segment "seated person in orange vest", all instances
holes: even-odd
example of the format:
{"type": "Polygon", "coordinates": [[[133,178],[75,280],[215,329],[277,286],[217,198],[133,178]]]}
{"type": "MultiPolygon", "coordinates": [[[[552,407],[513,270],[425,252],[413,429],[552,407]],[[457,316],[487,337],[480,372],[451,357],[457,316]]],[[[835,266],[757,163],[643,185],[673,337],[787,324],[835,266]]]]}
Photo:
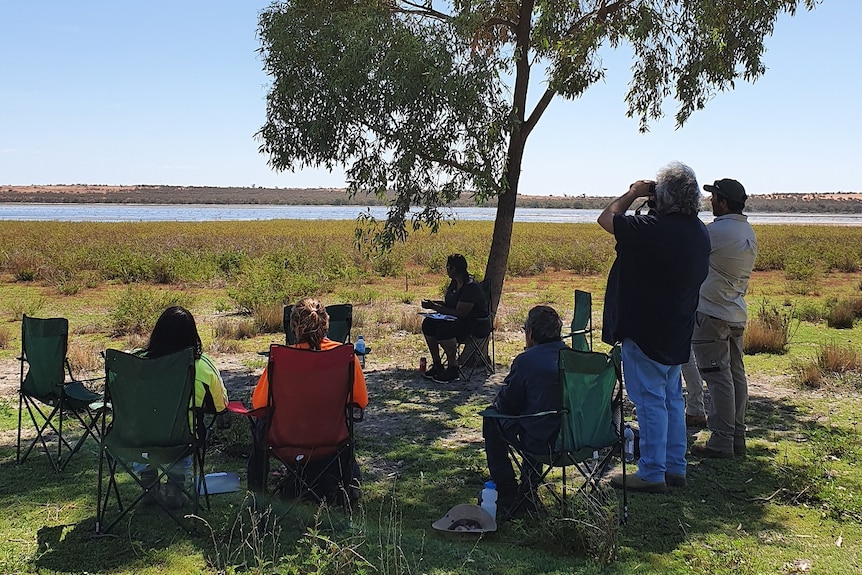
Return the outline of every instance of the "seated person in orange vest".
{"type": "MultiPolygon", "coordinates": [[[[302,349],[327,350],[344,344],[326,338],[329,325],[329,317],[324,305],[319,300],[312,298],[303,298],[293,308],[290,319],[290,328],[295,335],[297,343],[291,346],[302,349]]],[[[260,447],[259,435],[263,428],[263,422],[259,419],[253,431],[253,448],[249,459],[247,473],[249,490],[262,491],[263,471],[265,467],[267,454],[260,447]]],[[[368,395],[364,376],[359,360],[354,357],[353,402],[364,409],[368,403],[368,395]]],[[[269,389],[268,374],[266,368],[261,375],[252,396],[252,410],[267,406],[269,389]]],[[[353,461],[354,477],[359,480],[359,467],[353,461]]]]}

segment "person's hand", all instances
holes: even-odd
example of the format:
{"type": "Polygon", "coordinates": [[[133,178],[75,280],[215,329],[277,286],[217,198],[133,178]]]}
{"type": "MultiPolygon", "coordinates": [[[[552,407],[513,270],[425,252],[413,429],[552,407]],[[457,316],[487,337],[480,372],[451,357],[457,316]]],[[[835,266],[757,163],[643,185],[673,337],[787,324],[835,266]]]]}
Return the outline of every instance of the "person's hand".
{"type": "Polygon", "coordinates": [[[421,301],[421,307],[424,309],[433,309],[433,302],[429,300],[426,299],[421,301]]]}
{"type": "Polygon", "coordinates": [[[629,192],[636,197],[646,197],[654,195],[654,189],[655,181],[651,180],[638,180],[630,185],[629,192]]]}

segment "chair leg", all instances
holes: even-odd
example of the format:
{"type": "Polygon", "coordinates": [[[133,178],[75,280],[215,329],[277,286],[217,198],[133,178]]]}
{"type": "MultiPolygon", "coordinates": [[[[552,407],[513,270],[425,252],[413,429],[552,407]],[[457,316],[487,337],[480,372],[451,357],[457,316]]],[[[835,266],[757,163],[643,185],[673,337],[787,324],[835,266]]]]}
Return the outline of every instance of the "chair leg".
{"type": "MultiPolygon", "coordinates": [[[[36,431],[36,437],[31,441],[24,454],[18,458],[17,464],[23,463],[27,458],[38,441],[40,442],[47,458],[55,472],[60,471],[58,464],[51,455],[51,450],[44,436],[47,430],[51,429],[58,437],[62,437],[51,422],[59,408],[59,405],[54,407],[47,416],[35,402],[25,397],[24,404],[26,408],[32,424],[36,431]],[[42,423],[37,422],[36,413],[41,417],[42,423]]],[[[19,410],[19,418],[22,413],[19,410]]]]}

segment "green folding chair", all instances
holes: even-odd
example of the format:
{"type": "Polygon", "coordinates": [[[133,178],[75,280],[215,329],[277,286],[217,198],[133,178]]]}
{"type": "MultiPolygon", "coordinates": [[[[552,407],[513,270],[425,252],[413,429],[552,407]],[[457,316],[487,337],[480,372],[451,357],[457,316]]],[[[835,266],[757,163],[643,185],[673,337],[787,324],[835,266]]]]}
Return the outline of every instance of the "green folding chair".
{"type": "Polygon", "coordinates": [[[570,346],[573,349],[583,351],[592,351],[593,347],[592,332],[593,333],[591,303],[591,293],[579,290],[575,290],[574,295],[574,308],[573,317],[569,333],[562,335],[563,339],[571,339],[570,346]]]}
{"type": "Polygon", "coordinates": [[[99,405],[93,405],[102,399],[102,395],[87,388],[84,384],[94,382],[100,379],[75,380],[67,357],[69,324],[66,318],[39,319],[23,315],[22,320],[22,352],[20,358],[19,410],[16,460],[19,465],[25,461],[36,444],[40,443],[44,452],[56,472],[63,470],[88,437],[98,440],[98,421],[102,412],[99,405]],[[22,432],[24,407],[37,435],[22,452],[22,432]],[[70,442],[69,431],[65,425],[70,419],[80,426],[81,434],[73,446],[70,442]],[[48,444],[56,440],[56,448],[48,444]]]}
{"type": "MultiPolygon", "coordinates": [[[[192,503],[192,514],[199,510],[199,491],[203,489],[208,509],[209,503],[203,471],[206,433],[202,410],[193,407],[195,367],[194,350],[189,348],[173,354],[152,359],[109,349],[105,353],[106,383],[105,401],[111,406],[113,416],[110,424],[102,423],[103,428],[98,480],[96,534],[107,533],[153,489],[157,490],[162,479],[182,460],[191,455],[193,464],[192,488],[183,485],[183,492],[192,503]],[[155,484],[146,486],[133,469],[133,462],[147,465],[158,472],[155,484]],[[132,479],[131,483],[118,481],[124,470],[132,479]],[[110,512],[117,513],[113,519],[107,518],[110,512]],[[116,509],[111,509],[112,493],[116,509]]],[[[175,512],[157,497],[152,497],[185,531],[190,531],[175,512]]]]}
{"type": "MultiPolygon", "coordinates": [[[[623,400],[623,387],[619,345],[609,353],[587,352],[565,348],[560,350],[558,362],[561,399],[561,410],[515,416],[502,415],[491,409],[483,411],[481,415],[498,419],[558,416],[560,420],[560,430],[553,448],[545,453],[526,452],[520,445],[508,443],[510,455],[521,472],[521,476],[537,477],[536,489],[544,487],[560,504],[566,499],[570,490],[568,468],[575,469],[584,481],[574,491],[591,493],[598,489],[615,456],[620,457],[625,484],[626,464],[624,456],[624,430],[621,418],[616,417],[623,400]],[[554,468],[561,469],[561,494],[548,477],[554,468]]],[[[621,522],[626,523],[628,516],[627,491],[624,484],[621,522]]],[[[520,505],[530,494],[523,490],[514,506],[520,505]]]]}

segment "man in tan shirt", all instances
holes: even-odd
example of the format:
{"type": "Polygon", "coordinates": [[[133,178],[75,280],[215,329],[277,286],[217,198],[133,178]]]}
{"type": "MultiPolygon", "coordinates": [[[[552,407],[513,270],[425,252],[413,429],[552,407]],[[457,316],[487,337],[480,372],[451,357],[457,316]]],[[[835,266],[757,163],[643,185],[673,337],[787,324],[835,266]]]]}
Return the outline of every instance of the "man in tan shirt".
{"type": "Polygon", "coordinates": [[[742,212],[747,196],[743,185],[732,179],[720,179],[709,185],[704,185],[704,189],[712,194],[711,203],[715,220],[707,226],[711,244],[708,276],[701,286],[692,343],[699,370],[712,397],[706,423],[712,433],[705,446],[693,445],[690,453],[696,457],[726,458],[744,456],[746,451],[744,419],[748,401],[748,392],[743,360],[743,334],[747,318],[747,310],[744,298],[757,253],[757,242],[753,229],[742,212]]]}

